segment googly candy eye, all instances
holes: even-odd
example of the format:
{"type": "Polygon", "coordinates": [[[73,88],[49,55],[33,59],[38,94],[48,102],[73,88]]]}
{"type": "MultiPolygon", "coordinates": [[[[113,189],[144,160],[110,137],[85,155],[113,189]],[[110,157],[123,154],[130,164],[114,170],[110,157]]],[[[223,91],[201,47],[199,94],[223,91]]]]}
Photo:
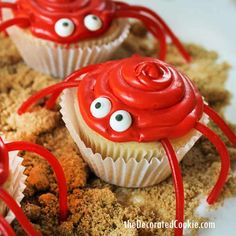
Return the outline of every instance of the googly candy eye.
{"type": "Polygon", "coordinates": [[[132,118],[129,112],[128,112],[124,110],[119,110],[115,112],[111,115],[110,122],[110,126],[114,131],[119,132],[123,132],[129,129],[132,124],[132,118]]]}
{"type": "Polygon", "coordinates": [[[104,97],[100,97],[100,98],[95,99],[92,103],[90,107],[90,111],[92,115],[96,118],[103,118],[108,115],[111,110],[112,105],[111,104],[110,100],[104,97]]]}
{"type": "Polygon", "coordinates": [[[61,37],[67,37],[73,34],[73,33],[75,29],[75,25],[72,20],[65,18],[61,18],[63,19],[58,20],[55,25],[55,32],[61,37]]]}
{"type": "Polygon", "coordinates": [[[102,21],[98,16],[91,14],[89,15],[87,15],[84,19],[84,24],[87,29],[91,31],[96,31],[102,28],[102,21]]]}

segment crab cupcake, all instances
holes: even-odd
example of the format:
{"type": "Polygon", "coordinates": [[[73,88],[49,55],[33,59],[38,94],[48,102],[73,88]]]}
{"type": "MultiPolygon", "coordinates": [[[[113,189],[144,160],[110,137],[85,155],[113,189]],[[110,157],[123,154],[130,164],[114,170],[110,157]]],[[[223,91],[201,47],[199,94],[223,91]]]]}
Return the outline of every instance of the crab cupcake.
{"type": "Polygon", "coordinates": [[[40,236],[41,234],[37,232],[29,221],[24,214],[22,210],[19,206],[21,201],[24,197],[23,192],[25,188],[25,183],[26,177],[23,172],[25,168],[21,165],[23,159],[17,156],[18,150],[24,150],[28,151],[33,152],[45,158],[49,163],[53,169],[55,173],[58,183],[59,198],[60,220],[65,220],[68,214],[67,199],[67,190],[65,176],[63,170],[61,166],[55,157],[48,151],[42,147],[38,145],[26,142],[19,141],[11,142],[4,142],[0,136],[0,205],[0,232],[4,235],[15,235],[9,224],[13,221],[16,217],[28,235],[40,236]]]}
{"type": "MultiPolygon", "coordinates": [[[[187,76],[177,71],[174,67],[154,58],[144,58],[136,55],[130,58],[87,67],[76,72],[70,76],[65,81],[40,91],[28,99],[19,109],[19,114],[23,113],[36,101],[48,95],[52,95],[47,104],[48,108],[52,105],[62,90],[67,89],[64,93],[61,104],[63,118],[69,131],[77,144],[83,157],[97,176],[106,181],[113,184],[126,187],[143,187],[156,184],[165,179],[172,171],[176,195],[176,216],[177,222],[183,223],[184,215],[184,191],[180,168],[178,163],[191,148],[203,133],[216,147],[220,155],[222,163],[221,170],[217,181],[207,200],[209,204],[215,203],[227,179],[230,166],[229,154],[224,143],[207,125],[209,116],[216,123],[234,145],[236,146],[236,136],[218,114],[207,105],[198,90],[187,76]]],[[[182,228],[180,223],[176,229],[175,235],[182,235],[182,228]]]]}
{"type": "Polygon", "coordinates": [[[7,30],[26,63],[31,67],[41,72],[62,78],[79,68],[87,65],[104,61],[108,59],[127,37],[130,25],[127,18],[134,18],[142,21],[153,35],[159,40],[160,48],[159,57],[164,60],[166,55],[167,45],[166,37],[170,37],[185,59],[190,62],[190,57],[186,50],[174,34],[161,18],[154,12],[147,8],[139,6],[133,6],[123,3],[107,0],[70,0],[66,1],[60,0],[18,0],[14,3],[0,3],[0,7],[4,9],[3,14],[4,22],[0,24],[0,31],[7,30]]]}

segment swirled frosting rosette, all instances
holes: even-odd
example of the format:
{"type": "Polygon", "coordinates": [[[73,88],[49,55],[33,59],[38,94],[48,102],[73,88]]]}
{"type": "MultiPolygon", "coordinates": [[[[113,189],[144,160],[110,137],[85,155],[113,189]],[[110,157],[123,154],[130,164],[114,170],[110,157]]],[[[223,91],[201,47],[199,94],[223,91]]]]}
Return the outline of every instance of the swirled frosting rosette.
{"type": "Polygon", "coordinates": [[[170,139],[180,161],[191,148],[201,135],[193,129],[196,122],[200,120],[207,124],[208,120],[203,113],[203,98],[188,78],[169,65],[156,59],[135,57],[118,61],[105,63],[84,76],[77,89],[70,89],[65,92],[62,99],[62,110],[63,118],[72,136],[77,143],[85,159],[97,175],[108,182],[122,186],[131,187],[137,187],[153,185],[166,178],[170,173],[169,165],[163,149],[159,141],[164,138],[170,139]]]}

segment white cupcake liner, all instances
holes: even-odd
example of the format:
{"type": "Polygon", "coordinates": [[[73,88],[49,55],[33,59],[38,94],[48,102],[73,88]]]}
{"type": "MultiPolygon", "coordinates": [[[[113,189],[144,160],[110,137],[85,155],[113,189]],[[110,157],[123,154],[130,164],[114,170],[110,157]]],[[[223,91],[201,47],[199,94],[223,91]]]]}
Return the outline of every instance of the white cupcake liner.
{"type": "MultiPolygon", "coordinates": [[[[157,158],[153,158],[149,161],[145,159],[138,161],[134,158],[130,158],[127,162],[124,158],[120,157],[114,161],[111,157],[107,157],[103,158],[99,153],[93,153],[92,149],[86,146],[79,136],[79,127],[74,106],[74,98],[73,94],[76,89],[68,89],[64,91],[60,104],[61,106],[61,111],[62,117],[72,137],[78,146],[80,150],[82,156],[87,163],[95,174],[106,182],[116,185],[124,187],[143,187],[152,186],[159,183],[165,179],[171,174],[171,170],[169,164],[168,159],[165,154],[163,158],[160,160],[157,158]]],[[[195,143],[201,136],[200,132],[196,132],[196,135],[192,136],[186,145],[183,146],[176,150],[177,155],[179,163],[186,153],[193,147],[195,143]]],[[[208,124],[208,118],[205,114],[202,119],[203,124],[208,124]]],[[[163,150],[159,151],[163,153],[163,150]]]]}
{"type": "MultiPolygon", "coordinates": [[[[10,177],[9,181],[4,187],[4,188],[12,197],[20,207],[20,203],[24,197],[24,196],[23,192],[26,186],[25,181],[27,177],[24,173],[25,168],[22,164],[23,158],[22,158],[17,155],[19,153],[16,151],[9,153],[9,159],[10,177]]],[[[3,201],[1,201],[0,208],[0,214],[2,214],[5,218],[10,225],[15,218],[15,216],[13,213],[7,206],[3,201]]]]}
{"type": "MultiPolygon", "coordinates": [[[[36,70],[43,73],[57,77],[62,79],[76,70],[80,68],[88,65],[102,62],[110,59],[113,54],[128,36],[130,26],[129,25],[128,21],[120,21],[119,35],[114,36],[117,32],[111,32],[112,37],[108,35],[103,38],[97,38],[93,40],[84,41],[77,44],[72,44],[68,47],[45,40],[34,37],[31,33],[16,26],[9,28],[7,31],[12,40],[16,46],[27,65],[36,70]]],[[[12,13],[8,10],[4,10],[3,13],[4,19],[12,18],[12,13]]]]}

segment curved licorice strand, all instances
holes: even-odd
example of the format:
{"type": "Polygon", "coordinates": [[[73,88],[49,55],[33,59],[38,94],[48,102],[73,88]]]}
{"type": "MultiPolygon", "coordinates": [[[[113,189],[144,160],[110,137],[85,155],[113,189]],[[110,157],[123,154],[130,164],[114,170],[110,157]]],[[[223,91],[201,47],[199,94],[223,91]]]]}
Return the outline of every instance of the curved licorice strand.
{"type": "Polygon", "coordinates": [[[0,186],[1,186],[7,181],[9,174],[9,159],[8,152],[6,148],[5,144],[2,138],[0,136],[0,166],[1,170],[0,171],[1,171],[0,182],[0,186]]]}
{"type": "Polygon", "coordinates": [[[165,60],[167,51],[167,44],[165,34],[162,28],[154,21],[151,18],[136,11],[128,10],[117,10],[116,14],[115,12],[115,17],[120,18],[127,18],[132,17],[130,18],[135,18],[142,21],[146,26],[151,33],[159,40],[160,47],[159,53],[159,57],[161,60],[165,60]]]}
{"type": "Polygon", "coordinates": [[[175,189],[176,201],[176,226],[174,234],[176,236],[182,236],[183,234],[184,211],[184,189],[182,177],[181,172],[178,161],[175,151],[173,147],[168,139],[164,139],[160,141],[162,145],[165,150],[172,172],[173,180],[175,189]]]}
{"type": "Polygon", "coordinates": [[[6,21],[0,24],[0,32],[2,32],[6,30],[8,28],[15,25],[18,25],[26,27],[30,25],[30,23],[29,18],[25,17],[16,17],[18,18],[14,18],[6,21]]]}
{"type": "Polygon", "coordinates": [[[211,108],[208,105],[204,104],[204,111],[218,126],[227,137],[232,143],[236,148],[236,136],[230,128],[222,118],[211,108]]]}
{"type": "Polygon", "coordinates": [[[59,198],[60,216],[60,220],[63,221],[67,219],[68,213],[67,194],[67,190],[66,179],[62,167],[57,159],[46,149],[36,144],[20,141],[17,142],[5,143],[8,152],[13,151],[23,150],[33,152],[41,156],[46,159],[51,166],[56,176],[58,185],[59,193],[59,198]]]}
{"type": "MultiPolygon", "coordinates": [[[[95,64],[97,65],[90,65],[80,69],[76,71],[67,77],[64,81],[65,82],[71,82],[77,80],[75,79],[79,79],[79,77],[89,72],[90,72],[100,66],[100,64],[95,64]]],[[[63,90],[59,91],[58,91],[52,94],[50,98],[47,101],[45,105],[46,108],[48,109],[52,109],[55,105],[58,98],[62,92],[63,90]]]]}
{"type": "Polygon", "coordinates": [[[42,90],[37,92],[27,99],[21,106],[18,110],[18,114],[20,115],[24,113],[34,104],[39,100],[57,92],[61,91],[67,88],[70,88],[77,87],[79,83],[79,81],[71,82],[63,82],[65,81],[61,82],[61,83],[50,86],[42,90]]]}
{"type": "Polygon", "coordinates": [[[11,196],[2,188],[0,188],[0,199],[2,199],[14,214],[19,222],[22,226],[28,235],[33,236],[41,236],[42,234],[36,231],[33,226],[29,221],[25,215],[24,214],[22,210],[11,196]]]}
{"type": "Polygon", "coordinates": [[[221,160],[221,167],[220,174],[216,183],[214,187],[210,193],[207,199],[208,204],[213,204],[218,198],[222,189],[223,189],[224,185],[227,180],[228,175],[230,167],[230,158],[226,146],[223,141],[219,138],[219,136],[206,126],[198,122],[195,128],[199,131],[206,137],[207,137],[216,148],[220,156],[221,160]]]}
{"type": "Polygon", "coordinates": [[[163,19],[155,12],[148,8],[143,6],[134,5],[134,6],[126,4],[120,4],[118,1],[118,6],[119,6],[124,10],[132,10],[137,11],[141,13],[143,12],[147,14],[152,16],[163,28],[167,34],[168,34],[171,39],[173,43],[177,48],[181,54],[187,62],[191,62],[191,57],[183,45],[178,38],[173,32],[163,19]]]}
{"type": "Polygon", "coordinates": [[[3,236],[15,236],[15,234],[12,228],[11,227],[2,215],[0,213],[0,234],[1,232],[3,236]]]}
{"type": "Polygon", "coordinates": [[[15,9],[17,8],[17,5],[13,3],[5,2],[0,2],[0,8],[4,8],[15,9]]]}

